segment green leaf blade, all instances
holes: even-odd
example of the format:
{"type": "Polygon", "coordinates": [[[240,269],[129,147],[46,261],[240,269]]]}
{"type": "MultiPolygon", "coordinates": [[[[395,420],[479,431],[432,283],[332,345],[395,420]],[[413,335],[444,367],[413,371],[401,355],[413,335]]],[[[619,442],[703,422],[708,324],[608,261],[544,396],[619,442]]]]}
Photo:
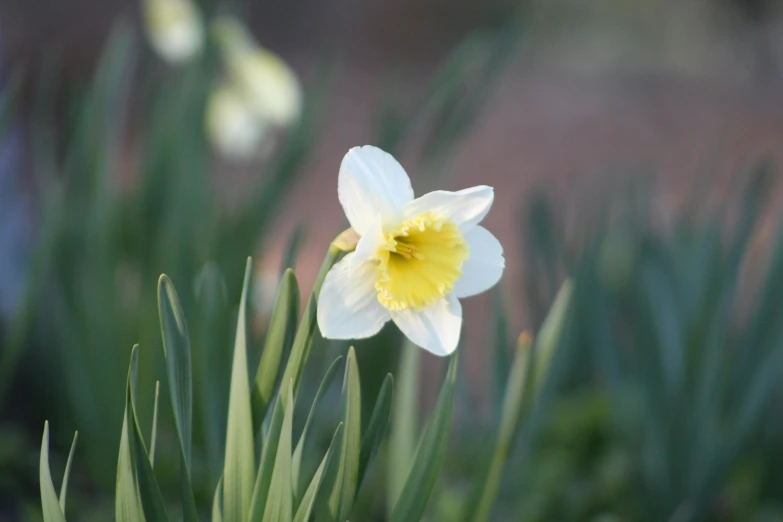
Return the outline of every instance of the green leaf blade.
{"type": "Polygon", "coordinates": [[[60,505],[52,480],[49,465],[49,427],[48,422],[45,422],[40,454],[39,469],[39,473],[41,501],[44,522],[65,522],[66,520],[60,505]]]}
{"type": "Polygon", "coordinates": [[[222,522],[222,514],[223,510],[222,499],[222,487],[223,489],[222,476],[218,481],[213,497],[211,522],[222,522]]]}
{"type": "Polygon", "coordinates": [[[340,364],[343,360],[343,356],[338,356],[332,363],[327,370],[321,382],[314,398],[303,429],[293,455],[292,470],[292,479],[295,491],[295,495],[298,497],[302,456],[309,429],[312,423],[319,403],[324,394],[333,381],[340,364]]]}
{"type": "MultiPolygon", "coordinates": [[[[158,302],[160,325],[172,407],[180,448],[181,478],[180,483],[184,518],[185,522],[198,522],[198,518],[190,475],[191,460],[193,404],[191,347],[187,325],[177,292],[171,280],[164,274],[160,276],[158,284],[158,302]]],[[[157,400],[154,415],[154,429],[156,428],[157,414],[157,400]]],[[[154,441],[151,447],[151,463],[154,459],[154,441]]]]}
{"type": "Polygon", "coordinates": [[[288,387],[288,400],[274,462],[271,485],[268,495],[262,522],[291,522],[293,517],[293,495],[291,470],[292,462],[292,429],[294,406],[292,383],[288,387]]]}
{"type": "Polygon", "coordinates": [[[288,268],[282,276],[258,368],[256,374],[252,391],[253,433],[257,433],[262,424],[273,395],[283,354],[290,350],[295,335],[300,303],[300,296],[298,283],[293,271],[288,268]]]}
{"type": "Polygon", "coordinates": [[[419,348],[410,341],[406,339],[403,345],[398,375],[399,384],[397,393],[394,397],[394,406],[392,410],[392,421],[389,445],[389,452],[395,457],[388,462],[387,476],[387,501],[389,518],[404,486],[412,465],[417,443],[418,429],[419,381],[421,352],[419,348]]]}
{"type": "Polygon", "coordinates": [[[464,519],[468,522],[485,522],[489,520],[495,502],[497,498],[504,465],[506,464],[512,442],[517,433],[523,411],[528,402],[525,395],[530,358],[530,337],[521,338],[513,365],[508,379],[503,401],[499,431],[488,467],[479,481],[474,500],[469,503],[468,511],[464,519]]]}
{"type": "Polygon", "coordinates": [[[251,273],[251,261],[248,257],[239,309],[232,367],[223,479],[223,519],[230,522],[247,520],[253,493],[255,475],[254,470],[255,463],[250,394],[250,386],[247,367],[246,306],[251,273]]]}
{"type": "Polygon", "coordinates": [[[257,476],[255,482],[250,508],[250,514],[249,521],[254,522],[261,522],[266,510],[266,505],[272,484],[275,458],[282,433],[286,408],[279,393],[272,414],[257,476]]]}
{"type": "Polygon", "coordinates": [[[158,284],[158,307],[164,354],[166,362],[170,393],[175,424],[186,463],[190,464],[192,436],[192,382],[191,353],[189,336],[185,318],[176,289],[170,279],[165,274],[160,276],[158,284]]]}
{"type": "Polygon", "coordinates": [[[138,421],[134,399],[138,369],[138,344],[132,350],[126,388],[126,403],[118,462],[115,510],[115,515],[118,522],[136,522],[140,521],[161,522],[168,522],[164,502],[152,468],[147,450],[145,446],[138,421]]]}
{"type": "Polygon", "coordinates": [[[335,444],[342,435],[343,424],[341,422],[336,429],[331,442],[308,487],[302,497],[294,517],[294,522],[308,522],[313,511],[319,490],[323,481],[325,471],[329,466],[334,453],[335,444]]]}
{"type": "Polygon", "coordinates": [[[390,416],[393,397],[393,379],[391,374],[387,374],[383,382],[370,419],[365,432],[362,436],[359,470],[357,487],[360,487],[366,474],[368,468],[371,461],[377,452],[384,437],[390,416]]]}
{"type": "Polygon", "coordinates": [[[449,436],[453,406],[457,364],[457,356],[453,355],[451,359],[446,377],[442,386],[435,409],[415,457],[409,474],[399,498],[392,513],[391,522],[409,522],[415,520],[420,520],[423,515],[429,498],[436,482],[445,454],[449,436]]]}
{"type": "Polygon", "coordinates": [[[59,499],[59,503],[63,514],[65,513],[66,505],[67,491],[73,458],[78,440],[78,430],[74,435],[74,436],[68,457],[61,487],[59,499]]]}
{"type": "Polygon", "coordinates": [[[536,338],[534,351],[532,383],[533,390],[538,390],[543,384],[555,353],[560,344],[570,308],[574,289],[573,281],[567,279],[561,286],[536,338]]]}
{"type": "Polygon", "coordinates": [[[340,439],[339,456],[336,465],[331,466],[324,483],[331,489],[318,508],[317,521],[326,520],[334,522],[347,520],[354,502],[358,481],[361,441],[361,392],[358,369],[355,352],[352,346],[347,354],[342,394],[343,398],[343,421],[344,425],[343,434],[340,439]]]}
{"type": "Polygon", "coordinates": [[[304,370],[311,348],[317,321],[316,317],[318,296],[322,285],[327,273],[335,265],[344,252],[338,247],[331,245],[323,261],[295,335],[290,355],[283,374],[282,381],[287,383],[290,379],[294,379],[294,399],[296,399],[304,370]]]}

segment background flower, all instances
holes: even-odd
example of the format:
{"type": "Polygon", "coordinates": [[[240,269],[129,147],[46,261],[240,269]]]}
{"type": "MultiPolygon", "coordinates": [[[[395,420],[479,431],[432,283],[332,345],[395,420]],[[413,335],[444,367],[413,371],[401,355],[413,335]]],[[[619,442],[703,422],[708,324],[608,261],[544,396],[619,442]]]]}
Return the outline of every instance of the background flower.
{"type": "Polygon", "coordinates": [[[204,43],[204,29],[201,14],[196,5],[189,0],[145,0],[143,7],[147,33],[151,45],[161,58],[173,64],[179,64],[187,61],[200,53],[204,43]]]}

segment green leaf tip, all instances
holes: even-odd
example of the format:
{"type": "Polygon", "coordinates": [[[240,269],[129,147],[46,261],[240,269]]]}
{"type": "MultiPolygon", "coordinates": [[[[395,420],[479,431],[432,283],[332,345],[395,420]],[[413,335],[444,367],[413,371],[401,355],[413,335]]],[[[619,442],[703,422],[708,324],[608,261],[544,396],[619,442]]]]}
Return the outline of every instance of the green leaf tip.
{"type": "Polygon", "coordinates": [[[39,475],[41,502],[44,522],[65,522],[65,517],[55,490],[52,480],[49,465],[49,422],[45,421],[40,453],[39,466],[39,475]]]}
{"type": "Polygon", "coordinates": [[[457,372],[457,354],[451,357],[448,370],[445,378],[432,416],[426,429],[404,486],[390,518],[391,522],[409,522],[413,520],[420,520],[424,513],[426,506],[439,474],[447,447],[451,424],[456,376],[457,372]]]}

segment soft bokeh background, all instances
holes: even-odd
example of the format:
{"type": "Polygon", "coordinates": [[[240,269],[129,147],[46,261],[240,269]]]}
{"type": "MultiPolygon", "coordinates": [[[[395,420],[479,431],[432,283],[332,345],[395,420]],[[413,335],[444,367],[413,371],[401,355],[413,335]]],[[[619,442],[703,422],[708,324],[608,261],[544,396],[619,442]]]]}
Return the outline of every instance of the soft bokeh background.
{"type": "MultiPolygon", "coordinates": [[[[467,448],[464,464],[456,459],[448,467],[435,520],[448,520],[448,508],[460,494],[495,417],[497,365],[492,345],[497,342],[498,308],[505,309],[501,326],[508,350],[523,328],[536,331],[566,274],[588,272],[592,261],[673,257],[718,235],[717,253],[737,231],[740,202],[761,160],[772,167],[765,180],[774,180],[783,152],[783,9],[774,0],[646,0],[412,1],[305,0],[297,2],[205,3],[204,8],[240,12],[258,40],[293,65],[307,91],[323,95],[313,137],[296,168],[282,173],[280,197],[255,236],[237,234],[236,256],[216,261],[228,280],[228,302],[235,302],[241,256],[253,254],[261,287],[258,300],[273,291],[291,234],[300,226],[304,233],[295,266],[303,292],[308,292],[329,241],[345,226],[335,192],[340,159],[351,146],[383,143],[385,124],[413,117],[432,86],[443,87],[436,73],[457,49],[471,50],[459,94],[478,83],[482,96],[475,119],[433,158],[428,155],[437,116],[409,130],[394,151],[410,174],[417,193],[439,186],[453,190],[484,183],[495,187],[495,204],[485,223],[505,245],[508,268],[499,291],[466,301],[462,348],[462,390],[456,425],[482,426],[456,440],[467,448]],[[493,53],[494,37],[510,27],[514,35],[510,53],[487,85],[480,84],[482,57],[493,53]],[[616,250],[593,252],[608,236],[616,250]],[[649,242],[665,244],[664,253],[649,254],[649,242]],[[692,242],[676,243],[686,228],[692,242]],[[628,215],[644,215],[642,226],[628,215]]],[[[68,108],[91,78],[114,25],[122,19],[136,36],[137,60],[127,93],[129,129],[117,149],[108,184],[117,201],[132,200],[141,190],[139,146],[150,122],[145,88],[178,79],[144,44],[138,5],[132,1],[4,0],[0,5],[0,82],[9,84],[17,71],[23,71],[13,120],[0,148],[0,310],[6,350],[13,342],[27,277],[36,265],[36,245],[43,241],[46,203],[35,177],[34,121],[45,64],[57,63],[50,101],[59,120],[51,132],[69,140],[68,108]]],[[[497,520],[692,520],[681,510],[649,510],[649,479],[633,494],[622,488],[643,470],[633,463],[634,446],[614,432],[610,412],[620,408],[588,370],[557,407],[548,441],[514,465],[542,478],[511,478],[497,520]],[[515,511],[514,488],[536,498],[515,511]],[[590,506],[572,511],[554,511],[563,490],[568,505],[590,506]],[[609,493],[590,488],[606,481],[609,493]]],[[[84,412],[73,414],[56,393],[61,383],[37,385],[35,368],[56,344],[80,343],[51,325],[36,336],[37,314],[47,315],[45,291],[19,336],[20,358],[3,368],[10,379],[3,398],[0,464],[0,520],[25,520],[36,501],[35,467],[42,419],[60,418],[58,450],[67,452],[68,434],[83,427],[84,412]]],[[[772,436],[762,459],[733,460],[711,491],[725,491],[697,516],[709,520],[783,520],[777,497],[781,481],[760,462],[783,449],[772,436]]],[[[199,180],[189,183],[179,167],[178,197],[198,202],[217,194],[215,216],[232,215],[271,168],[290,136],[284,133],[270,159],[237,162],[207,155],[209,144],[195,139],[179,146],[201,157],[199,180]]],[[[102,340],[118,341],[120,376],[132,342],[155,339],[154,279],[140,281],[133,261],[147,245],[144,230],[157,230],[155,209],[167,202],[150,200],[135,217],[147,215],[147,228],[116,227],[139,239],[111,258],[119,262],[114,284],[148,285],[132,302],[153,319],[116,320],[124,335],[104,331],[102,340]]],[[[761,209],[747,250],[764,259],[742,270],[749,289],[740,293],[735,320],[740,326],[758,298],[768,263],[764,256],[775,242],[782,184],[766,181],[762,192],[770,199],[761,209]]],[[[170,272],[178,288],[190,286],[202,263],[212,259],[209,248],[192,247],[203,238],[194,230],[173,248],[198,250],[199,262],[185,268],[173,257],[161,256],[148,263],[149,273],[170,272]]],[[[83,498],[112,503],[93,479],[113,476],[94,461],[76,483],[83,498]]],[[[75,283],[72,289],[83,311],[101,310],[102,304],[75,283]]],[[[694,262],[684,281],[707,277],[713,257],[694,262]]],[[[439,378],[422,381],[423,410],[432,404],[439,378]]],[[[107,454],[115,449],[120,410],[107,426],[107,454]]],[[[90,388],[122,398],[122,382],[109,381],[90,388]]],[[[424,375],[439,377],[443,362],[425,356],[424,375]]],[[[86,220],[75,222],[66,238],[93,234],[86,220]]],[[[673,485],[661,505],[686,505],[673,485]]],[[[667,336],[648,348],[656,354],[673,341],[667,336]]],[[[767,349],[772,355],[783,347],[771,333],[767,349]]],[[[765,321],[780,321],[775,303],[765,321]]],[[[392,355],[367,364],[394,365],[392,355]]],[[[54,269],[38,277],[66,279],[54,269]]],[[[681,309],[671,302],[663,306],[677,317],[681,309]]],[[[682,371],[688,375],[694,361],[685,357],[682,371]]],[[[262,312],[257,320],[259,338],[265,326],[262,312]]],[[[674,415],[671,431],[686,421],[674,415]]],[[[698,489],[696,477],[681,490],[698,489]]],[[[209,82],[209,71],[192,81],[209,82]]],[[[668,322],[661,329],[680,332],[668,322]]],[[[689,301],[675,291],[674,301],[689,301]]],[[[227,219],[224,234],[234,230],[227,219]]]]}

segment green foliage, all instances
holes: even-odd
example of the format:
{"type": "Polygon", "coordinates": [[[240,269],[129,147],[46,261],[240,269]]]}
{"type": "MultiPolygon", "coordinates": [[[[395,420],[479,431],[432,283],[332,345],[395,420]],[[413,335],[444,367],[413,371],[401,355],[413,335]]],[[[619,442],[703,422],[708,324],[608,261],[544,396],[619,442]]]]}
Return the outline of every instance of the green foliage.
{"type": "MultiPolygon", "coordinates": [[[[49,466],[49,431],[48,422],[45,422],[40,457],[40,480],[41,502],[43,513],[44,522],[65,522],[64,512],[68,473],[70,468],[70,456],[63,483],[59,501],[53,484],[49,466]]],[[[75,445],[76,436],[74,439],[74,447],[75,445]]]]}
{"type": "Polygon", "coordinates": [[[385,436],[391,410],[393,398],[393,379],[391,374],[387,374],[383,381],[377,400],[369,421],[365,432],[362,436],[360,460],[358,476],[358,486],[361,486],[368,469],[369,464],[378,450],[385,436]]]}
{"type": "MultiPolygon", "coordinates": [[[[606,459],[622,453],[623,467],[635,470],[623,476],[621,489],[608,496],[593,490],[588,496],[594,500],[603,499],[602,510],[623,520],[668,520],[676,516],[691,521],[735,518],[727,489],[741,462],[760,451],[756,443],[768,430],[780,431],[774,398],[779,391],[777,375],[783,371],[783,337],[780,330],[783,308],[778,290],[783,278],[783,240],[772,240],[766,271],[760,244],[751,240],[758,232],[757,219],[765,213],[765,195],[769,193],[769,174],[763,165],[751,176],[739,207],[731,214],[696,218],[696,204],[664,234],[646,219],[637,198],[626,198],[633,205],[612,222],[602,216],[598,223],[610,223],[581,239],[581,254],[568,249],[552,237],[535,237],[543,244],[560,244],[562,250],[553,253],[548,266],[572,265],[572,317],[551,363],[552,379],[544,387],[551,399],[561,394],[571,398],[598,389],[607,401],[606,459]]],[[[561,509],[545,511],[529,520],[583,520],[587,513],[577,503],[552,500],[561,509]]],[[[563,455],[539,456],[552,434],[544,429],[526,449],[536,455],[536,465],[551,469],[563,455]]],[[[569,463],[553,476],[550,491],[565,491],[574,480],[574,470],[569,463]]],[[[540,488],[547,474],[533,465],[521,465],[515,477],[539,469],[535,483],[540,488]]],[[[550,223],[530,228],[550,231],[555,238],[565,235],[550,223]]],[[[566,414],[539,410],[538,422],[566,414]]],[[[520,501],[518,512],[526,512],[535,501],[532,496],[520,501]]],[[[774,472],[767,473],[767,484],[779,484],[783,477],[774,472]]],[[[599,478],[584,477],[584,485],[599,488],[599,478]]],[[[587,457],[600,467],[601,453],[587,457]]],[[[540,211],[537,216],[552,216],[552,211],[540,211]]],[[[743,511],[750,521],[753,509],[743,511]]]]}
{"type": "Polygon", "coordinates": [[[418,434],[418,415],[419,385],[421,352],[413,343],[406,339],[403,345],[400,361],[398,393],[395,395],[389,444],[389,452],[395,457],[390,459],[387,469],[387,501],[388,515],[391,516],[392,511],[402,491],[413,462],[418,434]]]}
{"type": "Polygon", "coordinates": [[[264,347],[254,382],[252,397],[253,425],[253,432],[257,434],[270,403],[278,375],[283,354],[289,352],[293,342],[299,309],[300,294],[296,277],[291,269],[287,269],[283,275],[270,321],[270,327],[266,335],[264,347]]]}
{"type": "Polygon", "coordinates": [[[115,515],[118,522],[147,520],[151,522],[162,522],[168,520],[163,498],[155,477],[139,425],[135,402],[138,374],[139,348],[137,344],[132,350],[125,395],[125,410],[117,468],[115,515]]]}
{"type": "Polygon", "coordinates": [[[336,458],[332,460],[325,476],[321,491],[321,498],[317,503],[316,521],[340,522],[347,519],[354,501],[358,485],[361,442],[361,395],[358,370],[355,352],[351,346],[347,357],[342,389],[342,417],[343,427],[335,450],[336,458]]]}
{"type": "Polygon", "coordinates": [[[335,454],[334,449],[335,442],[342,436],[343,423],[340,423],[335,431],[334,435],[325,455],[318,467],[313,477],[300,502],[294,518],[294,522],[305,522],[309,521],[314,508],[318,493],[319,493],[325,471],[329,467],[331,460],[335,454]]]}
{"type": "Polygon", "coordinates": [[[468,505],[464,519],[469,522],[480,522],[488,520],[497,497],[504,466],[506,462],[522,416],[525,397],[527,378],[529,372],[530,346],[529,339],[523,339],[517,348],[515,359],[509,374],[503,402],[503,406],[497,438],[487,470],[481,480],[477,481],[474,497],[468,505]]]}
{"type": "Polygon", "coordinates": [[[293,463],[292,478],[295,496],[299,496],[300,484],[300,474],[305,441],[315,416],[317,408],[324,394],[331,384],[336,375],[340,364],[343,358],[340,356],[329,366],[317,390],[300,437],[295,447],[293,458],[293,463]]]}
{"type": "MultiPolygon", "coordinates": [[[[159,278],[158,289],[158,304],[170,393],[176,429],[180,447],[181,485],[184,516],[187,522],[197,522],[198,517],[193,496],[191,476],[192,420],[192,384],[191,351],[186,322],[177,293],[168,277],[164,275],[159,278]]],[[[153,420],[153,437],[156,433],[157,407],[157,392],[153,420]]],[[[154,437],[151,446],[151,461],[154,462],[154,437]]]]}
{"type": "MultiPolygon", "coordinates": [[[[7,387],[23,344],[46,347],[47,352],[32,354],[70,406],[61,410],[73,414],[72,423],[81,427],[86,456],[99,483],[106,483],[113,467],[107,463],[114,450],[103,432],[120,432],[121,387],[128,355],[120,348],[138,340],[145,346],[158,344],[159,319],[150,307],[142,307],[156,291],[149,281],[164,271],[181,283],[179,297],[183,310],[191,310],[204,301],[196,298],[193,280],[203,290],[212,283],[216,267],[229,269],[224,290],[238,293],[242,281],[237,275],[248,251],[260,242],[310,150],[319,116],[322,87],[306,96],[303,118],[286,137],[230,213],[225,212],[210,175],[214,162],[203,132],[206,97],[217,71],[210,54],[178,71],[141,71],[135,61],[138,44],[127,26],[119,26],[114,33],[92,81],[83,92],[63,83],[53,66],[41,73],[40,97],[36,97],[31,128],[33,180],[41,210],[39,235],[19,309],[3,342],[0,392],[7,387]],[[56,87],[78,93],[68,100],[65,119],[51,106],[56,87]],[[132,107],[134,115],[133,162],[126,159],[128,117],[132,107]],[[129,165],[134,183],[118,191],[119,180],[125,180],[129,165]],[[215,262],[204,280],[202,269],[209,259],[215,262]],[[131,86],[142,87],[130,97],[131,86]],[[63,140],[51,129],[62,129],[63,140]]],[[[206,367],[221,368],[204,383],[206,390],[193,392],[188,408],[196,418],[221,419],[225,414],[225,402],[219,399],[230,368],[222,369],[223,334],[230,335],[231,312],[214,299],[207,314],[212,326],[191,330],[193,378],[200,379],[206,367]]],[[[189,435],[179,430],[186,453],[199,446],[209,448],[210,469],[214,472],[225,441],[207,422],[189,435]]],[[[159,359],[143,352],[139,371],[143,378],[158,371],[159,359]]],[[[140,390],[142,410],[146,416],[152,389],[140,390]]],[[[4,91],[2,117],[11,94],[4,91]]]]}
{"type": "MultiPolygon", "coordinates": [[[[138,341],[145,349],[140,352],[138,370],[142,383],[158,377],[165,366],[169,385],[163,388],[175,410],[174,423],[156,419],[152,386],[140,386],[137,407],[146,434],[150,417],[155,421],[148,448],[164,486],[180,482],[182,509],[193,519],[193,505],[214,492],[213,485],[223,473],[232,358],[228,356],[235,318],[226,298],[238,294],[243,284],[241,267],[248,252],[262,243],[315,141],[331,78],[328,65],[313,74],[315,88],[306,95],[302,119],[284,137],[228,212],[214,189],[214,163],[203,131],[206,97],[219,75],[216,53],[209,42],[201,58],[180,68],[152,67],[141,61],[135,29],[120,23],[112,34],[92,78],[78,85],[61,78],[58,61],[51,59],[38,70],[30,124],[32,186],[41,211],[36,242],[16,316],[9,322],[0,352],[0,397],[11,386],[23,348],[48,385],[40,388],[44,407],[56,403],[64,419],[51,427],[80,426],[83,451],[96,485],[109,493],[117,447],[107,433],[121,433],[122,384],[127,370],[127,347],[138,341]],[[164,271],[178,286],[176,314],[167,283],[149,284],[164,271]],[[157,294],[170,301],[157,313],[148,304],[157,294]],[[179,322],[187,312],[192,321],[186,338],[179,322]],[[178,442],[179,451],[161,451],[170,437],[178,442]],[[166,345],[164,358],[158,357],[159,330],[166,345]]],[[[479,30],[448,59],[422,97],[404,110],[396,92],[383,112],[375,142],[390,149],[412,145],[406,141],[416,128],[427,129],[427,144],[422,150],[422,170],[429,176],[443,169],[448,153],[468,133],[497,82],[518,37],[519,19],[513,18],[499,30],[479,30]]],[[[315,330],[314,301],[306,300],[304,319],[297,323],[298,289],[292,273],[282,276],[291,293],[282,293],[275,314],[288,314],[288,322],[271,321],[258,373],[250,375],[253,438],[256,446],[264,437],[262,425],[276,398],[278,383],[294,378],[294,399],[298,397],[315,330]]],[[[378,418],[360,456],[360,483],[373,454],[381,449],[391,382],[383,380],[392,367],[369,355],[360,362],[363,378],[363,420],[378,418]],[[372,402],[386,383],[382,401],[372,402]]],[[[0,96],[0,136],[17,110],[15,80],[0,96]]],[[[298,228],[286,250],[282,267],[290,267],[303,236],[298,228]]],[[[251,366],[260,340],[249,336],[251,366]]],[[[396,357],[386,352],[385,360],[393,365],[396,357]]],[[[330,264],[342,254],[335,250],[330,264]]]]}
{"type": "Polygon", "coordinates": [[[245,276],[239,309],[233,354],[226,439],[225,460],[223,474],[223,518],[227,520],[247,520],[250,510],[255,474],[254,440],[252,426],[252,412],[250,402],[250,388],[248,380],[246,312],[247,295],[251,274],[251,260],[248,258],[245,270],[245,276]]]}
{"type": "Polygon", "coordinates": [[[391,522],[401,522],[413,520],[418,520],[423,516],[428,500],[439,474],[442,462],[445,456],[450,428],[453,406],[457,367],[457,358],[455,354],[451,358],[447,374],[441,389],[435,409],[423,436],[404,485],[390,517],[391,522]]]}
{"type": "MultiPolygon", "coordinates": [[[[393,400],[391,375],[386,376],[366,427],[361,423],[362,400],[358,365],[353,347],[347,353],[342,389],[341,415],[329,445],[311,478],[303,480],[300,467],[316,409],[320,406],[341,361],[340,357],[329,367],[315,396],[305,425],[294,447],[295,377],[306,363],[312,341],[311,320],[307,309],[295,328],[288,323],[296,322],[296,316],[289,313],[273,315],[271,330],[282,332],[293,329],[307,334],[295,360],[287,359],[291,377],[274,378],[271,388],[276,390],[271,415],[262,426],[260,463],[254,458],[253,415],[249,375],[260,373],[248,371],[246,313],[251,262],[248,258],[238,312],[231,377],[224,470],[212,497],[212,521],[307,522],[314,514],[316,520],[343,522],[349,519],[361,482],[384,438],[393,400]],[[300,494],[299,483],[306,484],[300,494]]],[[[132,351],[126,386],[126,402],[119,447],[116,485],[115,516],[118,521],[167,521],[170,509],[161,491],[140,427],[137,403],[139,349],[136,345],[132,351]]],[[[158,303],[173,415],[181,460],[180,499],[185,520],[199,520],[190,473],[191,449],[189,442],[193,420],[189,410],[191,381],[189,333],[177,292],[169,278],[164,275],[159,280],[158,303]]],[[[456,375],[456,358],[452,359],[440,397],[395,510],[395,520],[418,518],[422,515],[438,475],[449,433],[456,375]]],[[[54,492],[48,465],[48,427],[46,423],[41,453],[41,500],[48,520],[64,520],[60,502],[64,506],[70,462],[67,466],[60,501],[54,492]]],[[[324,261],[324,275],[340,256],[331,248],[324,261]]],[[[289,272],[289,284],[281,284],[280,293],[289,292],[296,279],[289,272]]],[[[316,306],[321,280],[316,283],[310,302],[316,306]]],[[[270,346],[269,341],[265,348],[283,354],[282,346],[270,346]]],[[[289,342],[283,334],[273,337],[281,345],[289,342]]],[[[290,296],[277,299],[284,303],[290,296]]]]}

